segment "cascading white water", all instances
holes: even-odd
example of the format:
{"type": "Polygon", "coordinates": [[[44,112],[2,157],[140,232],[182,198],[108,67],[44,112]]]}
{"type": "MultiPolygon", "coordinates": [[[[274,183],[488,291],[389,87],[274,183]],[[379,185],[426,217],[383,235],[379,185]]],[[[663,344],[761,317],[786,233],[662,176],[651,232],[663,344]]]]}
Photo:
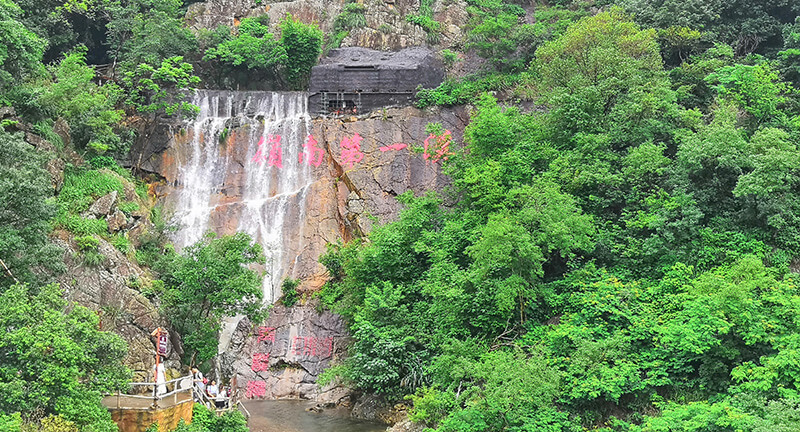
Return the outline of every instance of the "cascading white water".
{"type": "Polygon", "coordinates": [[[232,116],[232,98],[223,99],[207,92],[197,92],[191,103],[201,108],[199,114],[190,125],[192,136],[189,162],[180,165],[177,181],[181,187],[175,216],[179,224],[179,229],[175,241],[179,247],[190,245],[199,240],[208,228],[210,215],[213,208],[210,202],[212,195],[218,192],[224,179],[224,172],[221,168],[225,166],[225,162],[219,160],[219,142],[226,120],[232,116]]]}
{"type": "Polygon", "coordinates": [[[312,181],[309,164],[300,162],[298,157],[310,131],[310,117],[307,107],[307,93],[198,91],[192,102],[201,108],[199,116],[188,125],[192,132],[189,153],[179,171],[177,180],[179,193],[175,215],[180,227],[175,240],[179,247],[190,245],[200,239],[205,232],[216,225],[211,221],[216,217],[239,219],[235,230],[248,233],[262,245],[267,261],[267,274],[263,283],[264,303],[273,303],[280,294],[280,284],[285,272],[284,264],[289,257],[284,256],[287,234],[284,228],[287,222],[301,219],[304,213],[305,194],[312,181]],[[225,145],[227,136],[234,129],[240,134],[247,133],[246,137],[239,136],[225,145]],[[224,146],[247,146],[232,149],[224,146]],[[275,156],[281,156],[280,166],[275,156]]]}

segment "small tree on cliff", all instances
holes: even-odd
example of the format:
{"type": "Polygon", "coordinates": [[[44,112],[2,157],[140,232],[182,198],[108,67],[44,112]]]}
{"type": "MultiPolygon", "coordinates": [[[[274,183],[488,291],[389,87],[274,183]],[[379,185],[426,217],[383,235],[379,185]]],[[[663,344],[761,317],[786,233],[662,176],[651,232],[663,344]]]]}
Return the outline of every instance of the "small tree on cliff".
{"type": "Polygon", "coordinates": [[[285,49],[287,56],[284,62],[286,79],[291,90],[301,90],[307,87],[311,69],[316,63],[322,51],[323,34],[318,26],[305,24],[295,19],[290,14],[280,23],[281,35],[281,44],[285,49]]]}
{"type": "Polygon", "coordinates": [[[260,246],[246,233],[238,233],[232,236],[217,237],[213,234],[209,234],[197,243],[187,248],[174,261],[165,275],[166,289],[164,299],[165,309],[174,328],[183,336],[187,354],[196,355],[199,362],[212,358],[217,352],[217,337],[222,317],[243,314],[258,322],[263,316],[264,309],[262,303],[260,274],[246,267],[251,264],[265,264],[265,259],[260,246]]]}

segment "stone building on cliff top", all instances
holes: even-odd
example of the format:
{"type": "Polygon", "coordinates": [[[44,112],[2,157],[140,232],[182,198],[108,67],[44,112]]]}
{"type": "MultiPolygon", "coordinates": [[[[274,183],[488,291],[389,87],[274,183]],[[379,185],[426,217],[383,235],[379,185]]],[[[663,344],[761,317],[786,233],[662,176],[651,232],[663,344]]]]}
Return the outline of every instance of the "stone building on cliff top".
{"type": "Polygon", "coordinates": [[[309,87],[309,107],[311,112],[321,114],[353,114],[366,112],[382,107],[407,105],[411,103],[418,87],[435,88],[444,80],[444,72],[441,63],[432,51],[424,47],[414,47],[395,52],[385,52],[356,47],[332,50],[318,65],[312,68],[309,87]]]}

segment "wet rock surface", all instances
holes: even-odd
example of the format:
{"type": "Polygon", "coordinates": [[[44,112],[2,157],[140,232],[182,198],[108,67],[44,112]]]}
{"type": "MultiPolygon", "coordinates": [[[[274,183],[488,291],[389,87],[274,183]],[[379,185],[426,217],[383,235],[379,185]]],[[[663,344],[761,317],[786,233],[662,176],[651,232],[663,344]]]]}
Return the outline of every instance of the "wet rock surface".
{"type": "MultiPolygon", "coordinates": [[[[434,142],[426,131],[428,123],[437,122],[451,132],[453,149],[460,144],[469,115],[464,109],[421,110],[407,107],[381,110],[368,115],[350,118],[316,118],[311,123],[311,134],[325,153],[320,165],[311,167],[311,184],[289,200],[290,209],[283,221],[281,264],[274,266],[284,273],[275,276],[277,281],[289,277],[302,280],[301,291],[319,289],[326,279],[326,270],[317,260],[328,244],[368,233],[376,223],[384,223],[394,220],[402,206],[396,199],[397,195],[411,190],[417,196],[433,190],[441,190],[450,183],[441,170],[440,161],[434,161],[434,142]],[[357,150],[345,148],[356,137],[360,137],[357,150]],[[424,151],[426,138],[430,145],[429,152],[424,151]]],[[[211,196],[209,229],[221,234],[233,234],[240,225],[240,218],[246,215],[243,195],[248,181],[248,171],[257,168],[252,159],[255,145],[252,130],[253,124],[243,123],[238,127],[230,130],[225,145],[219,147],[216,157],[225,161],[224,172],[218,175],[224,179],[211,196]]],[[[140,141],[134,149],[140,162],[139,169],[156,173],[166,179],[165,185],[156,191],[168,212],[180,212],[178,196],[187,185],[181,184],[181,169],[192,161],[192,149],[189,144],[194,138],[192,129],[180,124],[162,124],[148,141],[140,141]]],[[[306,140],[289,141],[285,136],[282,146],[303,146],[306,140]]],[[[285,168],[273,170],[277,179],[285,168]]],[[[285,160],[286,165],[296,161],[285,160]]]]}

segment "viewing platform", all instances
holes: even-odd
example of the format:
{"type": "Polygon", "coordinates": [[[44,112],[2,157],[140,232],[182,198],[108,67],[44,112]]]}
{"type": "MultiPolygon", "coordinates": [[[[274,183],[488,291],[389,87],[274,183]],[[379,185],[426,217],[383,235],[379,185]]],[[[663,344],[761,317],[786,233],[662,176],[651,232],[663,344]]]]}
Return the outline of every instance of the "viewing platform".
{"type": "Polygon", "coordinates": [[[175,429],[181,420],[188,424],[192,422],[192,413],[194,405],[194,392],[191,375],[162,383],[131,383],[131,394],[122,394],[121,392],[103,397],[102,404],[111,412],[112,418],[119,428],[120,432],[143,432],[154,423],[158,423],[158,432],[165,432],[175,429]],[[157,395],[154,390],[158,387],[162,387],[166,389],[165,393],[157,395]]]}
{"type": "Polygon", "coordinates": [[[219,416],[228,411],[239,409],[248,419],[250,415],[239,399],[237,392],[230,397],[219,401],[199,392],[194,388],[192,377],[188,375],[162,383],[142,382],[131,383],[131,394],[118,393],[104,396],[101,403],[110,411],[112,418],[119,428],[120,432],[145,432],[152,424],[157,423],[159,432],[166,432],[176,429],[181,419],[187,424],[191,423],[195,401],[199,401],[219,416]],[[155,394],[158,387],[164,394],[155,394]],[[218,402],[223,402],[223,406],[219,406],[218,402]]]}

